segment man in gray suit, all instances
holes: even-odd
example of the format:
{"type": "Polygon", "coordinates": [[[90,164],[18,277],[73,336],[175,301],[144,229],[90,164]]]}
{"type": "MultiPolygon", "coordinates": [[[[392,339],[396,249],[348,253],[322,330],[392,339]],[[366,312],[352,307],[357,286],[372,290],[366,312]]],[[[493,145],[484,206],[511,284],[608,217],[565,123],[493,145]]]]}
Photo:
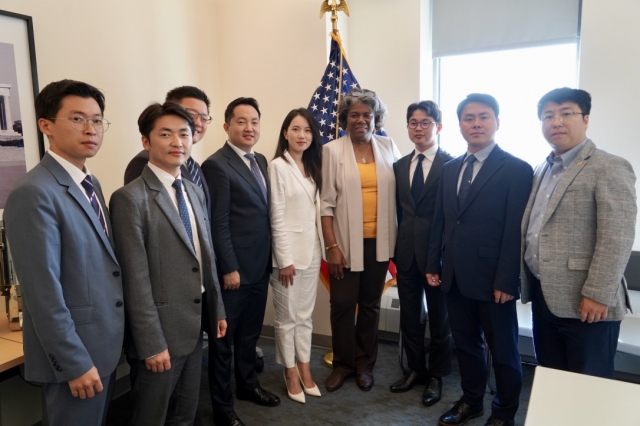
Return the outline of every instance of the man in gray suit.
{"type": "Polygon", "coordinates": [[[129,357],[138,361],[138,375],[132,390],[133,408],[132,424],[152,424],[193,425],[198,402],[202,353],[202,319],[203,294],[207,299],[211,317],[218,319],[216,337],[224,336],[226,329],[225,315],[218,283],[205,200],[203,194],[196,185],[181,178],[180,167],[190,155],[195,124],[190,114],[178,104],[168,102],[163,105],[153,104],[144,110],[138,121],[144,148],[149,152],[149,161],[139,177],[113,194],[111,204],[117,255],[122,266],[124,294],[127,305],[127,332],[124,349],[129,357]]]}
{"type": "Polygon", "coordinates": [[[538,362],[543,366],[580,373],[610,378],[614,378],[614,361],[621,322],[629,306],[626,286],[623,275],[633,244],[637,214],[634,171],[628,161],[599,149],[586,135],[591,107],[591,96],[584,90],[561,88],[546,93],[538,103],[538,115],[541,121],[543,134],[553,150],[546,160],[536,168],[532,189],[522,223],[522,302],[532,302],[534,345],[538,362]]]}
{"type": "Polygon", "coordinates": [[[17,276],[21,283],[24,321],[23,327],[26,380],[42,383],[49,425],[101,425],[106,418],[110,381],[120,359],[124,328],[123,296],[119,265],[114,254],[110,219],[98,180],[85,167],[85,160],[97,154],[109,123],[103,118],[104,96],[98,89],[83,82],[64,80],[48,84],[36,98],[36,114],[40,131],[48,137],[50,147],[40,163],[20,180],[8,198],[4,213],[5,226],[17,276]]]}

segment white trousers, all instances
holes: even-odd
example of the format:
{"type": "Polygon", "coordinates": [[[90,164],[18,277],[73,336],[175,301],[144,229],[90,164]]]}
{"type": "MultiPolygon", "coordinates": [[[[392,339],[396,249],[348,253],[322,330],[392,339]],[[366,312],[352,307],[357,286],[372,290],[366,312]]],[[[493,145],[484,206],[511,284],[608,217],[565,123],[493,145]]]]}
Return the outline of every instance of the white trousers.
{"type": "Polygon", "coordinates": [[[296,359],[303,364],[310,361],[312,330],[312,315],[316,298],[321,260],[321,246],[316,238],[313,260],[306,270],[296,270],[293,284],[286,289],[279,280],[279,269],[274,269],[270,279],[270,283],[273,289],[273,299],[275,310],[276,363],[292,369],[296,364],[296,359]]]}

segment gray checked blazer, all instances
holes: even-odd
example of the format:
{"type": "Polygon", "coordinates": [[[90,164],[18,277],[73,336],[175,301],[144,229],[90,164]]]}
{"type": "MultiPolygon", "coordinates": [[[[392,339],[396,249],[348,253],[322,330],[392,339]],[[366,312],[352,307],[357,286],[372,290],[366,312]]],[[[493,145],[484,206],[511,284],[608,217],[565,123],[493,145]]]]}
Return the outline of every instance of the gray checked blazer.
{"type": "MultiPolygon", "coordinates": [[[[580,318],[579,308],[583,296],[609,306],[607,320],[622,320],[630,306],[623,273],[629,259],[634,239],[637,210],[635,188],[635,175],[630,162],[599,149],[589,140],[564,172],[551,198],[543,221],[539,239],[540,281],[546,303],[554,315],[565,318],[580,318]]],[[[522,260],[524,253],[526,234],[535,197],[541,182],[544,163],[536,168],[532,189],[522,222],[522,260]]],[[[531,272],[523,259],[521,265],[522,302],[527,304],[531,299],[531,272]]]]}
{"type": "Polygon", "coordinates": [[[175,205],[163,185],[150,168],[145,166],[142,175],[114,193],[110,201],[117,257],[122,268],[126,313],[125,351],[129,357],[142,360],[168,349],[171,357],[186,356],[193,351],[199,338],[201,327],[202,299],[200,273],[201,269],[211,318],[221,319],[225,317],[216,270],[204,194],[193,184],[183,179],[183,184],[195,216],[201,249],[202,265],[198,263],[195,253],[175,205]]]}

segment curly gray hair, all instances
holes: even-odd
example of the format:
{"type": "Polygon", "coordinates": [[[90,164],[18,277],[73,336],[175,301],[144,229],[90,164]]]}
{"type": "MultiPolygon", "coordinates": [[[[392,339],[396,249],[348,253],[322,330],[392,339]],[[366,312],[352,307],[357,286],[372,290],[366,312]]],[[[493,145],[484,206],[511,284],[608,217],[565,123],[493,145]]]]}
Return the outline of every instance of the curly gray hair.
{"type": "Polygon", "coordinates": [[[384,125],[384,120],[387,114],[387,109],[383,102],[378,97],[375,92],[365,89],[354,88],[346,95],[341,98],[338,107],[338,120],[339,126],[346,131],[347,117],[350,106],[358,102],[362,103],[369,106],[373,110],[376,130],[381,129],[384,125]]]}

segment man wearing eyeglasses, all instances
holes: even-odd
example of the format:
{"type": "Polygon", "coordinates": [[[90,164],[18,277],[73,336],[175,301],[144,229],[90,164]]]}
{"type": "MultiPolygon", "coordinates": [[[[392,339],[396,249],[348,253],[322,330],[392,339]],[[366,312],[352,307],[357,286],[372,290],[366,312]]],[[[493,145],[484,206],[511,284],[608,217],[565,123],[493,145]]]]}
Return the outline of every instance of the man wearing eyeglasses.
{"type": "Polygon", "coordinates": [[[25,379],[41,383],[46,403],[48,423],[52,425],[101,425],[105,421],[117,365],[120,358],[124,331],[124,314],[121,270],[114,253],[111,223],[99,182],[88,170],[85,160],[96,155],[100,148],[109,123],[103,116],[105,106],[103,93],[94,87],[79,81],[64,80],[48,84],[36,98],[35,107],[40,131],[47,136],[50,147],[40,162],[19,181],[9,196],[4,211],[4,220],[16,274],[20,282],[22,295],[25,379]]]}
{"type": "Polygon", "coordinates": [[[427,406],[435,405],[441,398],[443,377],[451,374],[451,359],[453,343],[447,312],[445,294],[437,287],[428,286],[425,276],[430,235],[440,174],[443,165],[453,157],[441,150],[437,143],[437,138],[442,128],[441,120],[442,114],[437,104],[431,101],[422,101],[410,105],[407,110],[407,126],[409,138],[415,145],[415,150],[394,164],[396,183],[398,230],[394,259],[397,269],[397,280],[401,308],[400,321],[403,343],[407,356],[409,370],[405,376],[390,387],[391,392],[397,393],[409,391],[417,384],[426,384],[422,397],[422,403],[427,406]],[[426,323],[422,315],[425,295],[426,299],[430,336],[429,359],[426,364],[424,339],[426,323]]]}
{"type": "MultiPolygon", "coordinates": [[[[165,102],[173,102],[177,103],[187,110],[194,119],[196,126],[193,136],[193,144],[198,143],[204,136],[208,126],[212,120],[209,114],[210,101],[207,95],[201,90],[192,86],[182,86],[170,90],[166,95],[165,102]]],[[[203,175],[199,164],[190,156],[181,168],[182,177],[190,181],[200,187],[204,191],[209,217],[211,208],[209,190],[207,183],[203,175]]],[[[125,171],[124,180],[125,185],[140,176],[149,159],[147,150],[143,150],[130,161],[125,171]]]]}
{"type": "Polygon", "coordinates": [[[532,189],[522,223],[522,302],[532,301],[533,335],[536,357],[540,364],[547,367],[614,379],[614,363],[621,321],[630,307],[623,273],[629,259],[634,239],[636,214],[635,174],[629,161],[599,149],[586,135],[590,117],[591,97],[585,90],[565,88],[554,89],[543,96],[538,103],[538,112],[544,137],[553,149],[545,161],[536,168],[532,189]]]}

